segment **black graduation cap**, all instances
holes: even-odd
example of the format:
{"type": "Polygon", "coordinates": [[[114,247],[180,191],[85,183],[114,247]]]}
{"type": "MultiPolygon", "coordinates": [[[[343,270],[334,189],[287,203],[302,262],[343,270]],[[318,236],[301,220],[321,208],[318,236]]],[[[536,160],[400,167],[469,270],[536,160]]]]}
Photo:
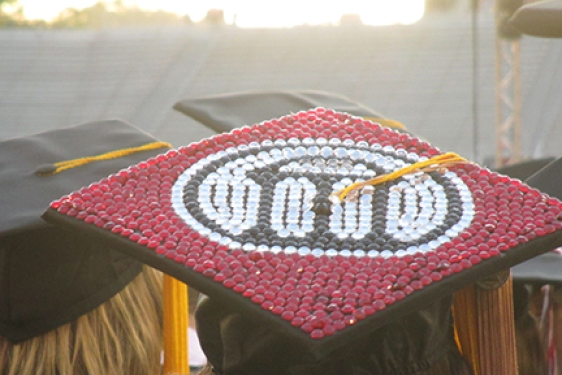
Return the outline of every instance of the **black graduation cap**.
{"type": "MultiPolygon", "coordinates": [[[[449,304],[430,320],[425,313],[393,328],[403,330],[400,338],[378,333],[416,311],[429,310],[461,288],[562,244],[562,203],[514,179],[480,167],[456,155],[444,153],[424,141],[352,115],[320,107],[247,126],[197,142],[140,163],[94,186],[105,192],[102,204],[113,207],[126,191],[132,202],[122,213],[119,221],[89,203],[94,196],[91,186],[55,200],[44,215],[46,221],[91,235],[193,286],[214,301],[241,316],[270,327],[276,327],[285,339],[319,364],[338,349],[354,346],[358,342],[377,346],[383,336],[394,345],[398,357],[411,341],[424,340],[426,346],[414,349],[426,365],[442,353],[443,345],[436,349],[432,327],[451,321],[439,318],[448,313],[449,304]]],[[[200,340],[205,351],[218,371],[225,371],[217,341],[200,340]]],[[[251,346],[259,344],[239,340],[238,355],[252,352],[251,346]]],[[[221,324],[214,325],[207,334],[220,336],[221,324]]],[[[252,373],[239,362],[240,373],[252,373]]],[[[284,364],[276,363],[277,371],[285,371],[284,364]]],[[[222,310],[208,309],[209,314],[222,310]]]]}
{"type": "Polygon", "coordinates": [[[509,21],[509,24],[525,34],[538,37],[555,38],[562,38],[562,0],[548,0],[546,1],[540,1],[524,5],[516,11],[509,21]]]}
{"type": "MultiPolygon", "coordinates": [[[[529,260],[516,266],[512,270],[512,275],[515,282],[540,286],[548,284],[553,285],[557,285],[562,284],[562,254],[557,249],[529,260]]],[[[529,173],[525,181],[529,186],[538,187],[546,194],[558,196],[562,180],[562,157],[544,165],[541,161],[552,160],[550,159],[543,159],[536,161],[534,173],[529,173]]],[[[526,165],[519,164],[512,167],[513,168],[526,165]]]]}
{"type": "MultiPolygon", "coordinates": [[[[82,234],[75,231],[66,231],[46,223],[40,217],[52,200],[156,154],[164,152],[170,146],[123,122],[115,120],[91,123],[3,141],[0,145],[0,334],[15,344],[39,335],[71,321],[100,305],[125,287],[141,270],[141,263],[119,252],[110,251],[108,247],[96,240],[87,241],[82,234]]],[[[87,202],[98,208],[104,197],[99,184],[89,187],[94,192],[87,202]]],[[[108,215],[116,214],[123,208],[116,206],[107,209],[108,215]]],[[[119,179],[118,174],[110,179],[119,179]]]]}
{"type": "Polygon", "coordinates": [[[339,112],[345,112],[357,116],[373,120],[385,126],[405,130],[404,126],[397,121],[387,119],[383,115],[364,105],[356,102],[344,96],[335,93],[317,90],[260,90],[258,91],[245,91],[194,98],[183,99],[174,105],[174,109],[179,111],[219,133],[226,132],[243,126],[257,123],[267,119],[278,117],[288,114],[319,107],[330,108],[339,112]]]}
{"type": "Polygon", "coordinates": [[[562,254],[557,250],[555,250],[531,259],[517,266],[512,269],[512,275],[515,281],[525,284],[530,284],[539,286],[546,285],[562,285],[562,254]]]}
{"type": "Polygon", "coordinates": [[[524,181],[556,159],[553,157],[543,157],[545,158],[532,159],[526,160],[516,163],[500,167],[495,170],[499,173],[504,174],[512,178],[517,179],[524,181]]]}

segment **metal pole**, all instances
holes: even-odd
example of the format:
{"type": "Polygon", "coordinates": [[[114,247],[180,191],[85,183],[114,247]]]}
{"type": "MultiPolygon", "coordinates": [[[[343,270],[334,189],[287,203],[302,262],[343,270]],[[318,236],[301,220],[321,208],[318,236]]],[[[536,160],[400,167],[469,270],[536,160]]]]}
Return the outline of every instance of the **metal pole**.
{"type": "Polygon", "coordinates": [[[519,39],[511,40],[504,40],[500,38],[496,38],[496,98],[495,102],[496,108],[496,168],[509,164],[515,163],[521,160],[521,100],[520,77],[520,43],[519,39]]]}
{"type": "Polygon", "coordinates": [[[479,0],[472,0],[472,78],[472,118],[473,122],[472,143],[473,149],[472,154],[473,162],[480,163],[480,158],[478,146],[479,138],[478,100],[478,83],[479,79],[478,72],[478,62],[479,58],[478,51],[478,16],[479,0]]]}

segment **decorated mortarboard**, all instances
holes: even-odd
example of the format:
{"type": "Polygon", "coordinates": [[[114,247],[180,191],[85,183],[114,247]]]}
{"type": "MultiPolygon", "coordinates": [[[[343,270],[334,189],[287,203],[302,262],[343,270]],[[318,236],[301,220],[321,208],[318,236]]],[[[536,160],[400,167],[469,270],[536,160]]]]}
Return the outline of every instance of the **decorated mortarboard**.
{"type": "Polygon", "coordinates": [[[374,119],[382,125],[398,129],[404,129],[403,125],[396,121],[388,119],[379,113],[366,106],[341,95],[329,92],[316,90],[266,90],[262,91],[246,91],[195,98],[189,98],[181,100],[174,105],[175,109],[199,122],[218,133],[227,132],[240,127],[257,123],[267,119],[279,117],[288,114],[319,107],[330,108],[339,112],[343,112],[369,119],[374,119]]]}
{"type": "Polygon", "coordinates": [[[279,327],[286,335],[306,346],[319,358],[412,312],[423,308],[482,278],[562,245],[562,203],[519,181],[480,167],[452,153],[444,153],[415,137],[348,114],[320,108],[277,118],[197,142],[129,167],[113,177],[55,200],[44,216],[47,221],[91,235],[183,281],[246,316],[279,327]]]}
{"type": "Polygon", "coordinates": [[[538,37],[555,38],[562,38],[562,0],[545,0],[523,5],[514,14],[509,21],[510,26],[514,27],[524,34],[538,37]]]}
{"type": "Polygon", "coordinates": [[[119,252],[111,251],[97,240],[88,240],[80,233],[67,231],[46,223],[41,216],[52,200],[98,180],[149,157],[166,151],[170,147],[134,127],[120,121],[104,121],[91,123],[8,140],[0,143],[0,335],[12,342],[17,343],[45,333],[75,319],[100,305],[125,287],[141,270],[141,263],[119,252]]]}

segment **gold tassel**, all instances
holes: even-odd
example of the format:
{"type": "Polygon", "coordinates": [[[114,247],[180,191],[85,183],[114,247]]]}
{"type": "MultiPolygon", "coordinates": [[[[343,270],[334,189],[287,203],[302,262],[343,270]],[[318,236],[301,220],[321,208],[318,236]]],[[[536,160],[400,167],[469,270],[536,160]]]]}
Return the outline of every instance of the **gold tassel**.
{"type": "Polygon", "coordinates": [[[396,129],[407,130],[405,126],[401,123],[395,120],[387,119],[372,117],[363,117],[363,119],[368,120],[374,123],[377,123],[385,127],[396,129]]]}
{"type": "Polygon", "coordinates": [[[461,353],[472,367],[474,375],[480,375],[480,363],[478,341],[478,328],[475,308],[476,304],[475,286],[470,286],[457,292],[454,297],[453,313],[455,324],[455,337],[461,353]]]}
{"type": "Polygon", "coordinates": [[[512,280],[510,276],[508,280],[503,286],[496,289],[487,290],[479,287],[477,289],[477,303],[479,307],[477,311],[479,323],[479,332],[481,372],[482,375],[518,375],[515,335],[513,301],[512,280]]]}
{"type": "Polygon", "coordinates": [[[59,173],[66,170],[74,168],[97,161],[104,160],[109,160],[118,158],[135,153],[150,150],[154,150],[160,148],[172,148],[170,143],[157,141],[140,146],[116,150],[98,155],[82,157],[75,159],[62,161],[46,166],[49,168],[42,167],[44,170],[39,171],[39,174],[45,176],[59,173]]]}
{"type": "Polygon", "coordinates": [[[476,285],[471,286],[456,293],[454,306],[455,324],[461,346],[461,352],[473,367],[474,375],[518,375],[515,335],[513,303],[512,278],[509,276],[503,285],[489,288],[476,285]]]}
{"type": "Polygon", "coordinates": [[[418,162],[407,166],[393,172],[375,177],[366,181],[353,183],[345,188],[331,194],[331,197],[337,198],[340,202],[344,200],[348,194],[367,186],[375,186],[386,182],[395,180],[405,175],[420,172],[428,172],[446,168],[458,164],[470,163],[465,159],[454,153],[450,152],[444,154],[438,155],[430,159],[418,162]]]}
{"type": "Polygon", "coordinates": [[[163,375],[189,375],[188,346],[188,322],[189,318],[187,285],[184,283],[168,275],[164,275],[164,358],[163,375]]]}

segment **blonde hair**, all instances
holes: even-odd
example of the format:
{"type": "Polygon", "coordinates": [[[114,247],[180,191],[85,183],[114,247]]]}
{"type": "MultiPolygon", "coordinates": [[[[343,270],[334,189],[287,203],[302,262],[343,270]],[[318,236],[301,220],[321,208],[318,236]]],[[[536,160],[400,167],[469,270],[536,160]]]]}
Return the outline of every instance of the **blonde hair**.
{"type": "Polygon", "coordinates": [[[57,328],[43,335],[15,345],[0,336],[0,374],[7,375],[35,374],[48,375],[128,375],[151,375],[158,374],[160,370],[160,356],[162,348],[162,275],[154,269],[145,266],[142,271],[131,283],[115,296],[94,310],[82,316],[75,321],[57,328]]]}

